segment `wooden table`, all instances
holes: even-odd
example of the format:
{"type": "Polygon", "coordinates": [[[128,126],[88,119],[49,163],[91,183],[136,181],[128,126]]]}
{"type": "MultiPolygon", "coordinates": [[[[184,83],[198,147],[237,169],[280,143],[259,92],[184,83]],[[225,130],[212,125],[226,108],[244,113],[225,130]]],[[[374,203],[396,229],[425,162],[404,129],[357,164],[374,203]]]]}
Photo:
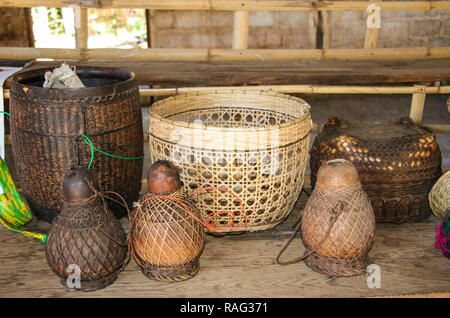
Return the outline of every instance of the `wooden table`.
{"type": "MultiPolygon", "coordinates": [[[[60,283],[60,279],[51,270],[47,264],[43,244],[39,241],[0,227],[0,297],[179,297],[258,297],[283,297],[287,298],[306,297],[379,297],[405,295],[432,294],[427,296],[450,297],[450,262],[434,246],[435,224],[437,220],[432,216],[422,223],[396,225],[392,224],[377,224],[375,244],[369,254],[369,263],[379,265],[381,269],[381,288],[367,288],[367,274],[350,277],[332,278],[315,272],[302,263],[285,266],[278,265],[275,261],[276,256],[292,232],[295,222],[307,199],[307,195],[303,192],[293,212],[282,224],[270,230],[220,237],[207,235],[205,248],[200,260],[200,272],[190,280],[178,283],[164,283],[150,280],[144,276],[133,259],[119,276],[115,283],[102,290],[88,293],[79,292],[65,288],[60,283]]],[[[284,254],[283,259],[290,259],[298,256],[305,250],[301,240],[298,236],[284,254]]],[[[34,220],[27,228],[44,232],[48,230],[48,224],[34,220]]],[[[127,218],[121,218],[122,225],[128,229],[127,218]]]]}

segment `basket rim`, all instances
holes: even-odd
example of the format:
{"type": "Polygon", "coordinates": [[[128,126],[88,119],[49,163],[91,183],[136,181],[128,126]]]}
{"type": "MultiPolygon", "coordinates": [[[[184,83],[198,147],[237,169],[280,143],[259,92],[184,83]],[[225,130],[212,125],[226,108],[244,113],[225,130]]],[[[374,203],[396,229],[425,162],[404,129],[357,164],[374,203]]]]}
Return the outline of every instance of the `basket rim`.
{"type": "Polygon", "coordinates": [[[219,89],[213,92],[207,91],[200,91],[190,92],[168,97],[152,104],[149,111],[149,117],[161,122],[174,126],[195,130],[205,130],[222,132],[224,131],[241,132],[268,131],[278,129],[287,128],[291,126],[296,125],[309,119],[311,123],[310,130],[312,129],[312,121],[310,115],[310,106],[307,102],[300,98],[285,94],[261,90],[229,89],[231,90],[219,89]],[[303,116],[294,120],[280,124],[267,125],[262,127],[222,127],[210,125],[194,123],[190,123],[183,121],[177,121],[172,119],[168,119],[163,117],[154,111],[154,106],[159,107],[170,102],[188,97],[191,97],[208,95],[212,96],[217,95],[223,95],[225,94],[233,94],[265,96],[281,98],[298,102],[303,108],[303,116]]]}
{"type": "Polygon", "coordinates": [[[84,72],[92,72],[93,76],[97,72],[110,72],[129,76],[128,78],[119,82],[97,86],[74,88],[49,88],[22,83],[22,81],[33,77],[34,76],[44,76],[45,72],[49,71],[53,71],[55,67],[43,67],[30,70],[23,70],[14,75],[11,79],[11,88],[14,92],[17,91],[22,93],[26,91],[30,97],[36,97],[54,100],[64,98],[62,99],[89,97],[96,97],[102,94],[108,95],[115,94],[128,90],[137,84],[137,81],[135,73],[129,70],[122,68],[95,66],[80,66],[74,65],[77,75],[84,72]]]}

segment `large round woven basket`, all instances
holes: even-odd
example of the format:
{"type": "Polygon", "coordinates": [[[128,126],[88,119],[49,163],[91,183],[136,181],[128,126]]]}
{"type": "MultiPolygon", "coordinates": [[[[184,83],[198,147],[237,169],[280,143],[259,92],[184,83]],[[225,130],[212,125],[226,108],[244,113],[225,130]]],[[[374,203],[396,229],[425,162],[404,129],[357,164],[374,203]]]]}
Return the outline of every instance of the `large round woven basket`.
{"type": "MultiPolygon", "coordinates": [[[[97,148],[114,155],[125,157],[138,157],[143,155],[143,139],[142,116],[139,100],[138,84],[134,74],[130,71],[103,67],[77,67],[76,72],[86,87],[78,88],[43,88],[44,73],[53,69],[45,68],[21,72],[15,75],[11,81],[10,120],[13,154],[21,187],[33,213],[48,222],[52,222],[53,218],[60,213],[63,205],[61,187],[62,178],[67,170],[74,165],[88,165],[91,159],[91,148],[80,138],[82,134],[86,135],[97,148]]],[[[130,205],[138,199],[143,165],[143,160],[125,160],[96,153],[91,166],[99,180],[100,191],[113,191],[122,195],[130,205]]],[[[127,212],[117,204],[112,204],[111,209],[118,218],[127,212]]]]}
{"type": "Polygon", "coordinates": [[[434,214],[438,219],[443,220],[445,215],[446,210],[450,207],[450,171],[448,171],[438,179],[438,180],[433,186],[428,196],[429,200],[430,206],[434,214]]]}
{"type": "Polygon", "coordinates": [[[311,174],[311,184],[314,186],[318,170],[322,163],[331,159],[346,159],[350,161],[357,167],[362,185],[370,200],[375,214],[377,223],[388,222],[392,223],[419,222],[429,217],[431,212],[428,200],[428,195],[433,185],[442,174],[441,164],[442,160],[441,151],[434,135],[428,130],[416,124],[408,117],[384,122],[372,123],[356,122],[335,117],[331,117],[322,127],[314,141],[311,150],[310,162],[311,174]]]}
{"type": "Polygon", "coordinates": [[[292,210],[303,186],[309,146],[312,123],[309,111],[309,105],[301,99],[286,95],[256,91],[233,90],[219,90],[214,93],[204,93],[200,92],[167,98],[152,105],[150,112],[149,135],[151,161],[163,159],[171,161],[180,168],[180,174],[184,189],[188,193],[204,188],[223,188],[235,194],[238,198],[225,191],[214,189],[200,192],[194,197],[204,219],[209,218],[219,229],[206,228],[208,233],[222,233],[263,230],[271,228],[283,221],[292,210]],[[232,213],[219,213],[227,211],[232,213]]]}

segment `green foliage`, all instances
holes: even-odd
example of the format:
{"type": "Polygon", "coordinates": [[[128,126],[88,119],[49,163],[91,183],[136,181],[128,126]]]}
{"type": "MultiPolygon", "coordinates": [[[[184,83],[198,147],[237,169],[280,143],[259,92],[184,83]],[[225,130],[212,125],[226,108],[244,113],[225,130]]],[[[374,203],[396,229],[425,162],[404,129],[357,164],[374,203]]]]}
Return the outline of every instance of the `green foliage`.
{"type": "MultiPolygon", "coordinates": [[[[146,25],[145,10],[129,9],[88,9],[89,29],[89,34],[92,35],[113,34],[115,36],[119,36],[120,30],[124,31],[130,35],[135,37],[139,37],[143,39],[147,39],[147,30],[146,25]]],[[[62,11],[60,8],[47,8],[49,30],[51,35],[60,35],[65,34],[67,30],[65,29],[62,11]]],[[[33,19],[38,17],[38,8],[32,8],[33,19]]]]}
{"type": "Polygon", "coordinates": [[[98,28],[90,28],[90,34],[112,34],[117,36],[120,29],[123,29],[135,36],[141,36],[146,37],[146,26],[144,10],[126,9],[89,9],[89,17],[98,25],[104,24],[104,28],[101,30],[98,28]]]}
{"type": "Polygon", "coordinates": [[[48,8],[48,13],[49,27],[51,34],[64,34],[65,32],[64,22],[63,20],[62,13],[61,9],[57,8],[50,8],[49,10],[48,8]]]}
{"type": "MultiPolygon", "coordinates": [[[[59,35],[65,33],[64,20],[63,22],[62,10],[59,8],[49,8],[47,9],[48,21],[48,26],[51,34],[59,35]]],[[[32,8],[32,13],[34,17],[38,17],[38,9],[36,8],[32,8]]]]}

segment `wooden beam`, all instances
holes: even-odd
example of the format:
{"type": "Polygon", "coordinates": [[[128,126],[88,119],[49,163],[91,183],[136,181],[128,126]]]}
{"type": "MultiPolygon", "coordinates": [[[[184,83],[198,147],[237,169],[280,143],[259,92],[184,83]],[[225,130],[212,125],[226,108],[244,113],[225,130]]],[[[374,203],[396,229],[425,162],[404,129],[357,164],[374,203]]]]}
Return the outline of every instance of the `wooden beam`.
{"type": "Polygon", "coordinates": [[[111,60],[134,61],[270,61],[303,60],[337,60],[350,61],[393,60],[406,60],[429,59],[450,58],[450,47],[443,47],[393,48],[359,49],[247,49],[243,50],[231,49],[161,49],[157,48],[143,49],[117,49],[112,48],[90,49],[33,48],[15,47],[0,47],[0,59],[9,60],[25,60],[42,58],[64,60],[111,60]]]}
{"type": "MultiPolygon", "coordinates": [[[[94,0],[50,0],[46,1],[40,0],[0,0],[0,7],[37,7],[42,6],[59,8],[74,5],[95,8],[127,8],[165,10],[207,10],[230,11],[313,11],[321,10],[324,11],[340,11],[344,10],[359,11],[365,11],[367,7],[367,1],[304,1],[280,0],[276,1],[270,0],[110,0],[106,1],[94,0]]],[[[446,10],[450,9],[450,1],[386,1],[379,5],[383,11],[417,11],[440,10],[446,10]]]]}

